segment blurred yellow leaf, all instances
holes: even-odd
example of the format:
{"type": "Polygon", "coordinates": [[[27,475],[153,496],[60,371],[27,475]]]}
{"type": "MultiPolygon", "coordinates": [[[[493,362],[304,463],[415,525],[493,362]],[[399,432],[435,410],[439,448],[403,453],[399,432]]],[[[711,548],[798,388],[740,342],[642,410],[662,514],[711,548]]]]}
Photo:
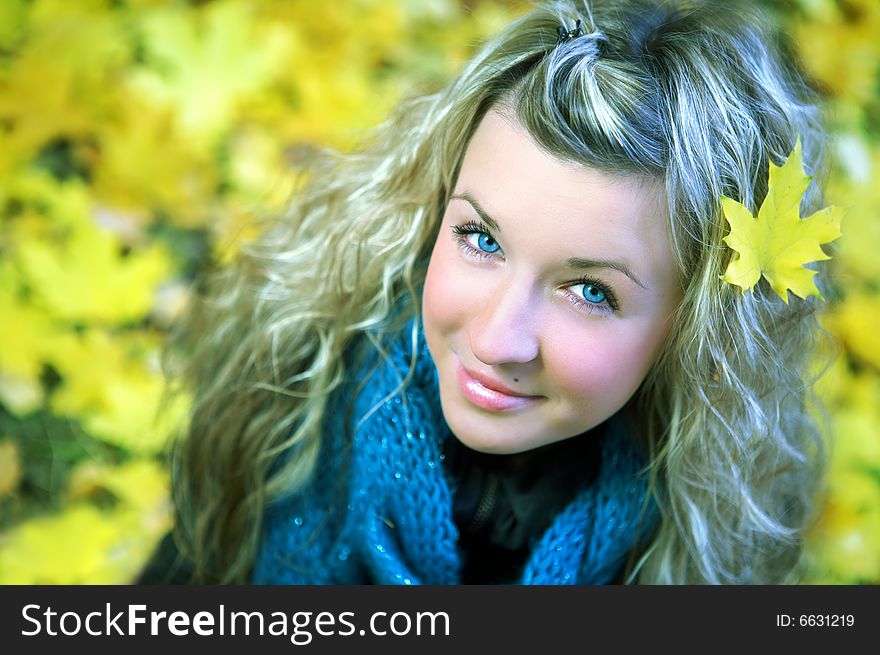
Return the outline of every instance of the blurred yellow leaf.
{"type": "Polygon", "coordinates": [[[125,584],[131,582],[145,563],[162,534],[169,529],[171,522],[165,495],[159,498],[154,512],[147,512],[124,504],[117,508],[103,511],[87,503],[77,503],[67,507],[58,514],[32,518],[0,536],[0,584],[125,584]]]}
{"type": "Polygon", "coordinates": [[[876,182],[880,169],[880,144],[872,143],[854,133],[836,139],[834,174],[831,175],[827,196],[837,204],[843,204],[847,207],[846,222],[846,232],[836,244],[839,253],[837,269],[847,276],[847,289],[860,283],[880,285],[880,259],[877,255],[880,238],[880,187],[876,182]]]}
{"type": "Polygon", "coordinates": [[[14,176],[4,190],[0,190],[0,202],[18,207],[18,215],[8,223],[7,241],[10,253],[22,272],[22,283],[30,289],[31,303],[50,313],[53,318],[71,321],[92,321],[122,323],[143,318],[154,305],[156,286],[171,272],[171,263],[166,250],[158,245],[142,245],[146,240],[134,224],[125,227],[122,221],[109,219],[109,214],[94,205],[90,192],[83,182],[73,179],[60,183],[44,171],[28,171],[14,176]]]}
{"type": "MultiPolygon", "coordinates": [[[[414,3],[397,0],[361,0],[348,4],[330,3],[317,12],[309,3],[287,3],[257,2],[258,13],[266,23],[284,26],[289,34],[288,66],[280,70],[275,84],[248,99],[247,114],[273,127],[287,144],[319,144],[347,150],[362,138],[366,130],[380,121],[403,94],[413,90],[404,87],[396,76],[379,74],[397,57],[412,66],[414,57],[403,59],[406,52],[405,40],[415,38],[407,22],[407,11],[414,3]]],[[[454,2],[434,2],[434,7],[451,8],[454,2]]],[[[432,36],[439,38],[436,30],[432,36]]]]}
{"type": "Polygon", "coordinates": [[[64,320],[96,321],[117,324],[137,320],[148,314],[154,303],[156,287],[169,274],[171,267],[167,252],[157,244],[126,254],[115,235],[99,226],[92,220],[81,220],[62,243],[52,244],[36,239],[21,239],[16,253],[29,284],[43,306],[54,315],[64,320]]]}
{"type": "Polygon", "coordinates": [[[14,207],[14,218],[6,218],[0,236],[6,240],[10,251],[17,242],[29,239],[52,241],[62,240],[77,225],[91,221],[92,201],[89,191],[83,182],[78,180],[59,181],[48,171],[28,167],[5,179],[0,188],[0,207],[14,207]]]}
{"type": "Polygon", "coordinates": [[[283,142],[267,130],[254,126],[248,126],[235,132],[229,142],[230,154],[229,180],[238,202],[258,207],[263,211],[280,211],[289,200],[294,181],[290,167],[285,164],[283,142]]]}
{"type": "Polygon", "coordinates": [[[106,407],[101,411],[87,415],[84,419],[84,424],[91,434],[108,442],[117,444],[132,452],[150,454],[162,451],[172,433],[179,427],[179,423],[189,405],[189,400],[182,396],[173,397],[168,405],[164,404],[164,382],[160,376],[130,380],[125,384],[111,386],[106,389],[106,407]]]}
{"type": "Polygon", "coordinates": [[[25,0],[4,0],[0,5],[0,50],[10,51],[25,36],[28,19],[27,6],[25,0]]]}
{"type": "Polygon", "coordinates": [[[160,451],[185,410],[189,401],[183,397],[176,397],[166,406],[164,402],[165,383],[157,365],[151,370],[148,363],[158,357],[158,344],[146,337],[132,334],[114,336],[100,329],[89,329],[80,335],[69,334],[59,338],[49,358],[63,380],[53,394],[50,403],[54,411],[77,418],[93,436],[136,453],[154,453],[160,451]]]}
{"type": "Polygon", "coordinates": [[[400,94],[386,87],[381,95],[372,81],[355,69],[345,69],[330,71],[305,59],[300,74],[296,77],[298,98],[297,110],[288,114],[281,127],[287,140],[296,143],[300,142],[329,144],[348,150],[362,138],[367,128],[377,123],[398,99],[400,94]]]}
{"type": "Polygon", "coordinates": [[[17,414],[25,414],[35,409],[42,403],[43,393],[40,378],[47,349],[57,335],[57,330],[46,313],[30,306],[20,298],[21,281],[9,261],[0,259],[0,317],[0,344],[6,344],[0,351],[0,400],[7,409],[17,414]]]}
{"type": "Polygon", "coordinates": [[[81,504],[68,507],[59,515],[34,518],[5,533],[0,541],[0,584],[78,584],[91,583],[108,584],[123,582],[115,578],[112,554],[113,547],[124,535],[125,526],[112,520],[92,505],[81,504]]]}
{"type": "Polygon", "coordinates": [[[0,371],[0,402],[12,415],[23,416],[38,409],[44,403],[44,393],[39,380],[11,375],[0,371]]]}
{"type": "Polygon", "coordinates": [[[880,32],[880,5],[874,0],[849,0],[840,4],[831,0],[819,0],[811,3],[812,8],[807,17],[794,23],[794,31],[799,53],[810,74],[819,80],[835,94],[846,97],[850,102],[861,104],[876,92],[876,75],[880,61],[880,46],[876,37],[880,32]]]}
{"type": "Polygon", "coordinates": [[[818,570],[814,573],[823,577],[816,582],[833,583],[848,583],[876,581],[880,578],[880,495],[877,484],[862,473],[839,473],[833,478],[831,495],[819,521],[814,527],[808,538],[809,552],[818,570]]]}
{"type": "Polygon", "coordinates": [[[0,343],[8,345],[0,350],[0,371],[36,381],[41,371],[46,342],[53,333],[52,326],[46,315],[28,306],[16,297],[17,288],[8,286],[8,277],[0,273],[0,315],[3,319],[0,323],[0,343]]]}
{"type": "MultiPolygon", "coordinates": [[[[859,470],[869,467],[875,469],[880,473],[880,434],[877,429],[880,424],[880,411],[875,407],[863,407],[839,411],[834,418],[834,438],[831,449],[833,474],[846,475],[846,471],[859,470]]],[[[880,483],[875,490],[878,500],[877,508],[880,512],[880,483]]]]}
{"type": "Polygon", "coordinates": [[[148,459],[135,459],[115,467],[86,461],[73,471],[70,482],[69,505],[58,514],[32,518],[0,536],[0,584],[120,584],[130,582],[146,562],[159,539],[169,530],[172,524],[172,513],[168,493],[168,473],[158,462],[148,459]],[[100,487],[114,495],[117,502],[111,509],[101,510],[87,502],[88,495],[100,487]]]}
{"type": "Polygon", "coordinates": [[[67,502],[88,500],[93,495],[103,490],[102,483],[106,466],[94,460],[87,459],[76,465],[71,471],[67,481],[67,487],[65,499],[67,502]]]}
{"type": "Polygon", "coordinates": [[[0,439],[0,500],[14,493],[17,488],[22,476],[20,459],[18,449],[15,442],[10,438],[0,439]]]}
{"type": "Polygon", "coordinates": [[[851,352],[880,369],[880,337],[878,337],[878,325],[880,325],[880,295],[857,291],[850,294],[835,311],[826,320],[830,330],[834,333],[851,352]]]}
{"type": "Polygon", "coordinates": [[[174,224],[193,228],[204,223],[213,211],[218,175],[217,167],[211,156],[175,128],[172,110],[158,108],[127,95],[117,105],[117,117],[99,127],[101,145],[100,154],[94,161],[94,194],[102,203],[129,213],[145,226],[159,213],[165,213],[174,224]]]}
{"type": "Polygon", "coordinates": [[[116,466],[97,465],[93,462],[86,462],[71,473],[71,484],[72,492],[78,484],[82,498],[83,480],[88,479],[92,488],[99,487],[111,492],[126,507],[147,513],[154,513],[165,517],[170,513],[168,471],[155,460],[144,458],[137,458],[116,466]],[[80,467],[87,476],[80,474],[80,467]]]}
{"type": "Polygon", "coordinates": [[[144,12],[139,18],[146,54],[146,65],[132,76],[132,87],[154,101],[174,108],[182,133],[202,138],[206,144],[211,145],[219,133],[229,127],[238,103],[245,97],[268,84],[282,67],[291,65],[288,56],[289,32],[256,21],[248,3],[220,0],[195,9],[178,6],[144,12]]]}
{"type": "MultiPolygon", "coordinates": [[[[109,12],[100,10],[103,3],[66,2],[44,0],[33,5],[26,20],[29,28],[24,43],[16,53],[9,68],[0,69],[0,117],[8,126],[5,147],[13,151],[18,159],[28,159],[43,146],[59,137],[81,137],[90,133],[106,116],[118,87],[113,81],[129,57],[129,42],[117,18],[109,12]]],[[[14,6],[6,11],[14,12],[14,6]]]]}

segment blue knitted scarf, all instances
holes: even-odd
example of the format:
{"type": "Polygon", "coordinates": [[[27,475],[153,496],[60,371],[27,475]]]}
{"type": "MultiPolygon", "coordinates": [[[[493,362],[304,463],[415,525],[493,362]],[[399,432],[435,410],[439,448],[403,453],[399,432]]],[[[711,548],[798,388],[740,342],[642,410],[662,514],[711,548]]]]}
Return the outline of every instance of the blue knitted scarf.
{"type": "MultiPolygon", "coordinates": [[[[441,412],[436,369],[423,339],[422,325],[410,323],[389,349],[389,358],[374,369],[371,361],[334,398],[326,414],[318,467],[305,489],[268,507],[253,576],[255,584],[459,584],[462,562],[452,511],[454,489],[443,472],[443,440],[453,438],[441,412]],[[409,369],[413,347],[417,350],[415,376],[402,393],[393,395],[409,369]],[[367,379],[360,392],[355,394],[355,381],[367,379]],[[353,413],[346,412],[353,398],[353,413]]],[[[521,574],[520,584],[602,584],[612,579],[639,537],[649,533],[656,523],[657,513],[652,501],[643,512],[646,487],[643,456],[619,416],[614,416],[603,437],[598,478],[562,510],[534,544],[521,574]]]]}

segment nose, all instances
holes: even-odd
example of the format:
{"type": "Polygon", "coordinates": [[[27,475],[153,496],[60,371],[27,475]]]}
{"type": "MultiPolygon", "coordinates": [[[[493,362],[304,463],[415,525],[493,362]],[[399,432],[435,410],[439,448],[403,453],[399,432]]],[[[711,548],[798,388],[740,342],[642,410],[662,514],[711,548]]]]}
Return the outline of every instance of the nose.
{"type": "Polygon", "coordinates": [[[473,354],[478,360],[487,365],[494,366],[510,363],[527,363],[536,359],[539,353],[539,340],[537,328],[540,320],[539,303],[534,292],[527,281],[521,282],[512,279],[495,287],[487,295],[474,314],[468,326],[468,339],[473,354]]]}

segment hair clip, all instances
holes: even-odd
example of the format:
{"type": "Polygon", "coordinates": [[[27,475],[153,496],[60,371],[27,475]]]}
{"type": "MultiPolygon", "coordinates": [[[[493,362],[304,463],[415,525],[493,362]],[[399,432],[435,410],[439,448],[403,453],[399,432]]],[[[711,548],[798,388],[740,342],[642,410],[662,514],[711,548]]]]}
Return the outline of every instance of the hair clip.
{"type": "Polygon", "coordinates": [[[558,37],[557,40],[557,45],[582,35],[583,34],[582,27],[582,21],[578,19],[573,30],[566,30],[564,25],[559,26],[557,30],[558,37]]]}

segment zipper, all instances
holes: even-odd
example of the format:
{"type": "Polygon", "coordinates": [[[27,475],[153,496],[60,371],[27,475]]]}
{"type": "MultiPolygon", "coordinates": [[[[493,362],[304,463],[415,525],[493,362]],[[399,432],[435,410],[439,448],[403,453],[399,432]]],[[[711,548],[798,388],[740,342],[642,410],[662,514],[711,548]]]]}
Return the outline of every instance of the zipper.
{"type": "Polygon", "coordinates": [[[490,517],[495,506],[499,484],[498,478],[493,474],[489,474],[487,485],[479,504],[471,521],[468,526],[468,532],[472,533],[477,531],[485,525],[490,517]]]}

